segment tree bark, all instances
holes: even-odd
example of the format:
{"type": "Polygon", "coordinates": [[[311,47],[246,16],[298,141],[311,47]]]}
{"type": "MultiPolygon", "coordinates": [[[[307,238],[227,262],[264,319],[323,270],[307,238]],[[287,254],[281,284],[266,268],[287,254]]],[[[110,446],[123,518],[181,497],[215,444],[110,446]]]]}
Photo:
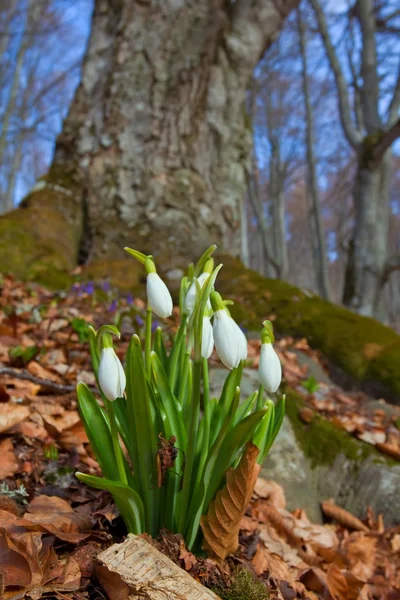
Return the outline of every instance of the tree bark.
{"type": "Polygon", "coordinates": [[[343,301],[346,305],[356,310],[364,316],[379,316],[383,283],[382,279],[387,259],[387,246],[389,222],[389,203],[387,199],[389,195],[391,153],[389,150],[380,164],[374,168],[368,167],[360,156],[354,184],[353,196],[355,209],[353,239],[353,250],[349,252],[343,301]]]}
{"type": "Polygon", "coordinates": [[[308,77],[306,35],[300,9],[297,10],[300,47],[300,51],[302,59],[302,76],[306,123],[306,146],[307,168],[307,195],[309,207],[309,217],[311,236],[311,243],[313,264],[318,293],[326,300],[331,300],[331,295],[329,277],[327,251],[326,247],[324,226],[321,211],[316,168],[316,162],[314,150],[314,121],[311,103],[308,77]]]}
{"type": "Polygon", "coordinates": [[[246,175],[252,142],[251,130],[246,124],[244,109],[245,92],[253,69],[265,50],[276,36],[289,10],[296,4],[296,0],[238,0],[234,3],[217,0],[165,0],[155,3],[133,0],[96,0],[91,37],[83,67],[82,80],[56,145],[55,158],[50,174],[52,182],[64,184],[66,172],[78,186],[81,194],[75,197],[78,205],[84,202],[87,215],[86,235],[92,242],[86,258],[96,262],[105,258],[122,258],[124,245],[138,246],[142,251],[162,254],[166,262],[171,255],[192,256],[214,241],[235,255],[240,255],[241,204],[246,188],[246,175]]]}
{"type": "Polygon", "coordinates": [[[363,83],[359,90],[362,110],[361,118],[352,119],[349,97],[343,72],[329,33],[325,17],[319,0],[310,0],[313,7],[329,61],[335,77],[342,125],[348,141],[357,154],[358,165],[353,194],[355,213],[355,218],[346,271],[343,299],[344,304],[364,315],[384,318],[381,294],[387,256],[389,206],[389,177],[391,158],[390,146],[400,135],[400,122],[398,118],[400,103],[400,72],[395,82],[385,122],[381,118],[379,111],[379,78],[376,41],[376,27],[374,11],[374,4],[372,0],[358,0],[355,13],[359,23],[362,37],[361,70],[360,75],[363,83]],[[358,130],[355,126],[355,120],[361,126],[358,130]]]}

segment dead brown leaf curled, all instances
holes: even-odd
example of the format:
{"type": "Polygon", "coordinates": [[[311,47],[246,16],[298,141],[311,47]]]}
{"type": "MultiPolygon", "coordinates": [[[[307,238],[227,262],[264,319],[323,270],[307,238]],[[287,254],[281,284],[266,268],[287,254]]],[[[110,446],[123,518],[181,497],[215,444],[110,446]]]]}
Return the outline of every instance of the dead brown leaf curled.
{"type": "Polygon", "coordinates": [[[210,503],[208,513],[201,518],[201,526],[204,537],[203,547],[209,554],[224,560],[228,554],[235,552],[238,546],[238,537],[240,526],[240,522],[250,501],[260,468],[256,462],[259,451],[255,445],[249,442],[246,446],[242,459],[236,469],[228,472],[225,485],[217,494],[216,498],[210,503]]]}

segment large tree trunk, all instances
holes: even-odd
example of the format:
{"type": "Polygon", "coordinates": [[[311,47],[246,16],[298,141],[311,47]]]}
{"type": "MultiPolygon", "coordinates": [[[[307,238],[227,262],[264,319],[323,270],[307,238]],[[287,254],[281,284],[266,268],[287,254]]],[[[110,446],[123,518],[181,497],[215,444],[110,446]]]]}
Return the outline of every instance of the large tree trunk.
{"type": "Polygon", "coordinates": [[[346,305],[356,310],[361,314],[366,316],[385,317],[380,313],[382,288],[388,248],[389,191],[391,154],[389,149],[380,163],[374,167],[360,157],[354,185],[353,197],[355,209],[353,237],[351,244],[353,249],[349,253],[343,301],[346,305]]]}
{"type": "Polygon", "coordinates": [[[252,140],[251,131],[246,122],[243,105],[249,78],[260,57],[276,36],[289,9],[295,4],[295,0],[238,0],[234,3],[217,0],[165,0],[158,2],[127,0],[96,0],[92,32],[83,68],[82,80],[57,143],[53,168],[59,173],[68,171],[79,183],[82,196],[87,208],[87,235],[91,238],[90,257],[95,261],[103,257],[116,258],[122,255],[124,244],[135,245],[148,252],[163,253],[166,258],[172,253],[195,255],[210,243],[217,242],[234,254],[240,254],[241,203],[246,189],[246,172],[252,140]]]}

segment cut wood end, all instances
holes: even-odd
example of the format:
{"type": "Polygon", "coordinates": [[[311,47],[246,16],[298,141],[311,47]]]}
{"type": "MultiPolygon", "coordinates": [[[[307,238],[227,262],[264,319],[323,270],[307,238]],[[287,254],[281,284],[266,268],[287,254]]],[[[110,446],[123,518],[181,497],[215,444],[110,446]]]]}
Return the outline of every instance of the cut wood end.
{"type": "Polygon", "coordinates": [[[166,556],[142,538],[130,533],[122,544],[115,544],[98,555],[99,566],[97,570],[97,576],[111,600],[129,600],[140,597],[150,600],[219,600],[218,596],[198,582],[166,556]]]}

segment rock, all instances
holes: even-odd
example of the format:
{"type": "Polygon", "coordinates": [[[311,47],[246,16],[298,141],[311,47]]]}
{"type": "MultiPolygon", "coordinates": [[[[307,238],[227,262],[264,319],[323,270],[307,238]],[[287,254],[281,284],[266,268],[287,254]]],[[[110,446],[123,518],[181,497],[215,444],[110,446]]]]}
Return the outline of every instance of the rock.
{"type": "Polygon", "coordinates": [[[288,510],[293,510],[300,507],[305,509],[310,520],[316,523],[322,523],[322,512],[320,506],[321,497],[318,487],[318,480],[310,462],[304,454],[296,439],[290,420],[286,416],[280,431],[269,453],[261,471],[260,476],[277,482],[284,488],[288,510]]]}

